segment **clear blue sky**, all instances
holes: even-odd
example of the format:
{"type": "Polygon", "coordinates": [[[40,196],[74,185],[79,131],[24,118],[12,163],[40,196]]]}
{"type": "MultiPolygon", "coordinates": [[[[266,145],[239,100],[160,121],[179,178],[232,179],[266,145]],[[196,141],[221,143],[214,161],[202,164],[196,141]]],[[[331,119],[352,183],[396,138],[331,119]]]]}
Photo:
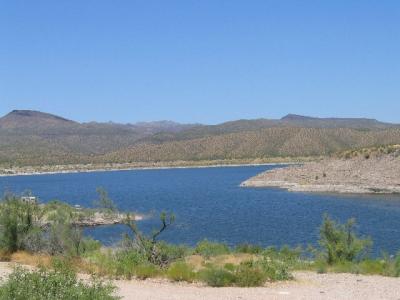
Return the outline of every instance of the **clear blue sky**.
{"type": "Polygon", "coordinates": [[[35,109],[57,114],[80,121],[108,121],[129,122],[168,119],[183,122],[215,123],[240,118],[277,118],[289,113],[319,116],[362,116],[400,123],[400,1],[337,0],[331,1],[204,0],[116,1],[95,0],[41,1],[0,0],[0,115],[14,109],[35,109]]]}

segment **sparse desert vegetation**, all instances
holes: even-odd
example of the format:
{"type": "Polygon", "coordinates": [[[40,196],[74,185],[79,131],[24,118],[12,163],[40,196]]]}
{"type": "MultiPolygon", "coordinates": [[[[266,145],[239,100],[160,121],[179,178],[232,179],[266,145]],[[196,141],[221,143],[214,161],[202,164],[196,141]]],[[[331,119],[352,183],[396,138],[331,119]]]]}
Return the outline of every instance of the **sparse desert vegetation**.
{"type": "Polygon", "coordinates": [[[329,155],[338,152],[359,148],[400,143],[400,130],[398,125],[366,119],[322,119],[290,115],[278,120],[259,119],[255,120],[241,120],[223,123],[218,125],[182,124],[165,122],[130,124],[102,123],[79,123],[49,114],[33,111],[14,111],[0,119],[0,168],[3,174],[23,172],[78,170],[149,167],[228,164],[237,163],[302,161],[306,159],[329,155]]]}
{"type": "MultiPolygon", "coordinates": [[[[54,202],[44,206],[35,202],[26,202],[15,196],[7,195],[0,204],[0,247],[2,260],[13,261],[25,265],[31,265],[35,268],[31,270],[17,268],[0,286],[0,299],[14,298],[23,300],[29,291],[27,285],[32,286],[34,299],[45,299],[46,293],[51,294],[53,298],[46,299],[69,299],[79,294],[76,299],[113,299],[115,288],[103,280],[163,278],[176,282],[200,283],[214,287],[225,287],[229,286],[246,287],[264,286],[268,282],[293,280],[295,271],[304,270],[321,273],[332,272],[364,274],[375,274],[394,277],[400,276],[400,254],[395,256],[384,255],[378,258],[369,257],[369,248],[372,242],[368,237],[359,237],[354,228],[355,220],[350,220],[343,225],[325,216],[320,229],[319,247],[313,247],[306,249],[284,247],[280,249],[272,247],[265,248],[245,244],[232,248],[224,244],[205,240],[200,242],[194,247],[170,244],[159,239],[163,232],[173,225],[175,220],[174,215],[162,213],[160,217],[160,227],[148,235],[140,231],[134,219],[128,215],[124,221],[128,232],[117,246],[105,248],[98,242],[84,237],[80,228],[76,227],[72,209],[62,203],[54,202]],[[40,226],[40,219],[50,210],[57,216],[46,227],[40,226]],[[94,279],[82,282],[75,273],[85,273],[91,275],[94,279]]],[[[103,190],[98,201],[106,211],[113,212],[116,208],[103,190]]]]}

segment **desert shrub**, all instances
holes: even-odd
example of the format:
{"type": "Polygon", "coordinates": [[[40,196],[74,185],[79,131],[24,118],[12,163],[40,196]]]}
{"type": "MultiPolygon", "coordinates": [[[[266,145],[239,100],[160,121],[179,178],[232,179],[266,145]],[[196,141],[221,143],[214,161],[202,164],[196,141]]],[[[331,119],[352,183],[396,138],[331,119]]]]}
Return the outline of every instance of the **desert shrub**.
{"type": "Polygon", "coordinates": [[[326,261],[324,260],[319,259],[315,261],[314,265],[315,269],[318,274],[322,274],[327,273],[328,269],[328,265],[326,261]]]}
{"type": "Polygon", "coordinates": [[[139,279],[145,279],[155,277],[160,273],[159,269],[154,265],[150,263],[145,263],[137,266],[136,265],[135,272],[135,276],[139,279]]]}
{"type": "Polygon", "coordinates": [[[360,266],[358,263],[349,261],[340,261],[334,264],[335,265],[330,266],[330,271],[336,272],[339,273],[347,273],[360,274],[361,272],[360,266]]]}
{"type": "Polygon", "coordinates": [[[394,256],[390,256],[386,254],[383,255],[383,259],[379,261],[382,263],[383,267],[382,275],[394,277],[400,277],[400,252],[399,252],[394,256]]]}
{"type": "Polygon", "coordinates": [[[293,269],[293,264],[292,260],[288,259],[289,255],[278,251],[273,248],[269,248],[262,255],[261,259],[257,260],[257,263],[261,265],[262,268],[267,279],[271,281],[289,280],[293,278],[290,272],[291,269],[293,269]]]}
{"type": "Polygon", "coordinates": [[[329,271],[333,272],[344,273],[364,274],[371,275],[380,275],[394,277],[400,277],[400,255],[390,256],[384,253],[383,256],[379,258],[373,259],[368,258],[358,261],[344,261],[346,260],[339,261],[332,265],[329,265],[325,259],[318,258],[313,264],[314,269],[319,273],[325,273],[329,271]]]}
{"type": "Polygon", "coordinates": [[[235,284],[236,278],[234,274],[226,269],[214,267],[212,267],[199,271],[198,277],[208,285],[214,287],[221,287],[232,286],[235,284]]]}
{"type": "Polygon", "coordinates": [[[143,254],[136,250],[132,250],[128,251],[119,251],[111,258],[115,260],[115,275],[118,277],[122,276],[123,277],[129,279],[136,274],[136,268],[137,266],[146,262],[146,258],[143,254]]]}
{"type": "Polygon", "coordinates": [[[395,272],[395,276],[399,277],[400,275],[400,252],[398,252],[395,258],[394,265],[395,272]]]}
{"type": "Polygon", "coordinates": [[[239,253],[257,254],[259,254],[263,251],[262,247],[261,247],[257,245],[253,245],[245,243],[246,244],[241,244],[237,246],[236,245],[235,251],[239,253]]]}
{"type": "Polygon", "coordinates": [[[33,201],[23,201],[22,198],[9,194],[0,203],[0,248],[8,252],[12,253],[16,251],[23,250],[34,253],[43,252],[53,255],[65,254],[79,256],[87,251],[91,251],[100,247],[100,243],[84,238],[82,228],[73,223],[78,220],[84,212],[79,211],[64,203],[57,201],[53,201],[45,205],[41,205],[33,201]],[[47,226],[43,226],[43,221],[48,222],[47,226]]]}
{"type": "Polygon", "coordinates": [[[337,223],[325,215],[324,218],[323,223],[320,229],[320,238],[319,242],[323,250],[323,255],[328,264],[334,264],[339,262],[361,260],[367,255],[369,249],[372,244],[372,240],[365,238],[363,239],[358,237],[354,231],[355,221],[354,219],[350,219],[344,224],[337,223]]]}
{"type": "Polygon", "coordinates": [[[384,259],[375,259],[377,260],[369,259],[365,259],[365,260],[358,262],[345,261],[341,261],[331,266],[330,270],[334,272],[342,273],[365,274],[370,275],[374,274],[381,275],[391,276],[389,273],[385,274],[387,270],[389,270],[385,263],[384,259]]]}
{"type": "Polygon", "coordinates": [[[386,275],[385,273],[385,269],[387,269],[387,265],[385,260],[383,259],[374,259],[376,260],[371,259],[367,259],[362,261],[357,264],[356,272],[362,274],[375,274],[386,275]]]}
{"type": "Polygon", "coordinates": [[[48,241],[45,236],[43,231],[41,228],[35,227],[30,230],[22,237],[21,242],[22,248],[27,251],[33,253],[43,252],[48,246],[48,241]]]}
{"type": "Polygon", "coordinates": [[[164,241],[159,241],[161,242],[157,242],[157,247],[162,260],[165,261],[172,262],[177,260],[182,259],[193,252],[193,250],[186,246],[182,245],[177,245],[165,243],[164,241]]]}
{"type": "Polygon", "coordinates": [[[134,238],[133,240],[129,234],[125,234],[125,245],[136,248],[146,256],[149,263],[157,266],[161,268],[165,268],[167,266],[171,263],[169,255],[172,252],[167,250],[172,249],[161,242],[157,240],[160,234],[161,234],[175,222],[175,216],[172,214],[167,214],[165,211],[160,214],[161,227],[158,229],[153,231],[152,235],[147,235],[140,231],[136,223],[135,219],[128,214],[125,220],[124,224],[129,228],[134,238]]]}
{"type": "Polygon", "coordinates": [[[288,246],[283,246],[283,247],[279,249],[274,247],[270,247],[266,248],[263,252],[263,255],[272,259],[284,261],[286,263],[292,265],[296,264],[297,261],[301,259],[302,252],[303,252],[302,248],[299,247],[295,248],[291,248],[288,246]]]}
{"type": "Polygon", "coordinates": [[[147,263],[147,259],[144,254],[134,249],[129,250],[109,251],[94,251],[85,256],[85,260],[92,266],[91,272],[102,276],[106,276],[118,278],[124,278],[129,279],[136,275],[136,270],[137,266],[147,263]]]}
{"type": "Polygon", "coordinates": [[[29,202],[25,202],[13,195],[6,195],[4,199],[0,203],[0,248],[11,253],[16,251],[25,249],[24,241],[26,241],[26,237],[39,228],[37,222],[41,215],[41,208],[37,203],[29,202]]]}
{"type": "Polygon", "coordinates": [[[169,268],[167,272],[167,277],[172,280],[175,281],[182,281],[191,282],[195,279],[195,275],[196,275],[193,270],[193,267],[189,265],[184,262],[174,262],[169,268]]]}
{"type": "Polygon", "coordinates": [[[266,276],[268,280],[273,281],[291,280],[293,277],[290,272],[289,267],[283,262],[277,261],[271,260],[273,261],[264,261],[263,264],[263,268],[266,276]]]}
{"type": "Polygon", "coordinates": [[[81,300],[96,300],[118,299],[113,294],[115,288],[109,284],[93,279],[88,283],[77,279],[76,275],[72,272],[58,269],[54,270],[47,270],[41,269],[33,272],[20,268],[16,268],[10,275],[7,281],[0,286],[0,300],[6,300],[10,299],[19,300],[31,299],[34,300],[68,300],[72,299],[81,300]]]}
{"type": "Polygon", "coordinates": [[[79,256],[84,253],[84,238],[82,228],[72,223],[76,220],[76,216],[70,209],[66,210],[59,208],[49,213],[48,217],[51,224],[47,230],[46,235],[48,243],[46,251],[47,252],[52,255],[66,254],[70,255],[79,256]]]}
{"type": "Polygon", "coordinates": [[[224,266],[225,269],[232,272],[236,270],[236,266],[234,264],[230,263],[226,263],[224,266]]]}
{"type": "Polygon", "coordinates": [[[283,246],[283,247],[279,249],[274,247],[269,247],[264,250],[262,254],[264,257],[269,259],[269,260],[282,262],[285,265],[291,270],[298,269],[311,269],[311,262],[307,259],[311,254],[305,251],[301,247],[291,248],[287,246],[283,246]]]}
{"type": "Polygon", "coordinates": [[[82,245],[83,251],[83,253],[88,253],[99,250],[100,249],[102,245],[101,242],[98,241],[91,238],[84,238],[83,243],[83,247],[82,245]]]}
{"type": "Polygon", "coordinates": [[[99,196],[99,199],[93,201],[94,206],[99,208],[99,209],[105,213],[109,213],[109,214],[113,213],[117,211],[117,207],[113,201],[109,196],[107,191],[103,188],[99,186],[96,190],[99,196]]]}
{"type": "Polygon", "coordinates": [[[204,240],[199,242],[196,246],[194,251],[195,253],[207,258],[214,256],[226,254],[230,254],[230,248],[226,245],[221,243],[211,242],[207,240],[204,240]]]}
{"type": "Polygon", "coordinates": [[[235,284],[241,287],[251,287],[262,286],[265,282],[267,277],[261,265],[253,261],[248,261],[240,264],[237,268],[235,273],[236,277],[235,284]]]}
{"type": "Polygon", "coordinates": [[[11,260],[11,256],[9,252],[2,249],[0,249],[0,262],[4,262],[7,261],[7,262],[11,260]]]}
{"type": "Polygon", "coordinates": [[[128,269],[130,266],[121,268],[119,265],[120,264],[110,249],[107,251],[94,251],[85,255],[85,259],[92,267],[90,272],[100,276],[104,276],[115,277],[123,276],[123,271],[128,269]]]}

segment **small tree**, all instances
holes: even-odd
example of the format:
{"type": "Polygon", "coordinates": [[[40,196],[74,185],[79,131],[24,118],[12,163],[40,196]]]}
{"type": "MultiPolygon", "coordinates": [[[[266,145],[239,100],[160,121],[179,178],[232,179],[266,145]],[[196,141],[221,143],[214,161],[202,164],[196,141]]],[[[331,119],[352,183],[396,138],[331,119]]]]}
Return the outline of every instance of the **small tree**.
{"type": "Polygon", "coordinates": [[[368,238],[359,238],[354,231],[355,219],[350,219],[344,224],[337,223],[326,215],[324,215],[323,223],[320,228],[320,238],[319,242],[323,250],[323,254],[328,264],[332,264],[345,261],[353,261],[361,258],[366,255],[373,242],[368,238]]]}
{"type": "Polygon", "coordinates": [[[99,196],[99,199],[93,202],[96,207],[98,207],[103,210],[110,213],[118,211],[117,210],[117,208],[114,202],[110,199],[108,194],[106,190],[104,188],[100,187],[99,186],[96,190],[99,196]]]}
{"type": "MultiPolygon", "coordinates": [[[[172,214],[167,215],[164,211],[160,215],[160,219],[162,224],[160,228],[156,230],[149,236],[144,235],[138,228],[134,217],[133,217],[128,214],[125,223],[131,231],[135,237],[135,245],[141,250],[147,258],[149,262],[157,265],[163,267],[167,266],[170,262],[168,258],[162,255],[157,239],[160,234],[173,224],[175,220],[175,216],[172,214]]],[[[127,234],[126,238],[129,239],[127,234]]],[[[132,246],[134,243],[130,243],[132,246]]]]}
{"type": "Polygon", "coordinates": [[[68,253],[72,255],[79,256],[85,250],[84,247],[85,239],[83,234],[83,230],[79,225],[79,219],[82,217],[81,212],[70,209],[68,206],[60,205],[52,214],[49,218],[51,222],[47,231],[48,241],[48,252],[53,255],[58,254],[68,253]]]}
{"type": "Polygon", "coordinates": [[[42,215],[40,206],[35,202],[25,202],[20,198],[11,194],[4,197],[4,198],[0,203],[0,247],[9,252],[13,252],[24,249],[24,240],[30,233],[38,228],[42,215]]]}

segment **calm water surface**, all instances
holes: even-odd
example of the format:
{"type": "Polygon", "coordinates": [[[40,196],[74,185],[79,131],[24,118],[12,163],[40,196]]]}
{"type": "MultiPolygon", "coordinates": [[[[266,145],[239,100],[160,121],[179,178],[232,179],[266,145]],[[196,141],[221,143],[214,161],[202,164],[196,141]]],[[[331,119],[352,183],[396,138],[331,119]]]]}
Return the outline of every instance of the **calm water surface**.
{"type": "MultiPolygon", "coordinates": [[[[264,246],[271,245],[305,245],[316,242],[318,238],[318,229],[324,212],[342,221],[352,217],[357,219],[359,232],[371,236],[374,241],[374,252],[378,253],[383,250],[393,253],[400,249],[400,196],[361,196],[321,195],[302,193],[291,193],[278,189],[240,188],[239,184],[246,179],[274,166],[233,167],[145,170],[84,173],[31,176],[4,177],[0,178],[0,192],[11,191],[17,193],[30,190],[44,202],[53,199],[57,199],[71,203],[89,207],[97,196],[95,189],[100,186],[104,187],[121,210],[132,210],[142,213],[152,212],[156,215],[162,210],[173,212],[177,220],[175,226],[163,236],[168,242],[192,244],[204,238],[228,243],[230,245],[247,242],[264,246]]],[[[107,244],[116,242],[125,228],[121,226],[107,226],[86,231],[107,244]]],[[[157,216],[139,223],[143,230],[147,231],[157,225],[157,216]]]]}

